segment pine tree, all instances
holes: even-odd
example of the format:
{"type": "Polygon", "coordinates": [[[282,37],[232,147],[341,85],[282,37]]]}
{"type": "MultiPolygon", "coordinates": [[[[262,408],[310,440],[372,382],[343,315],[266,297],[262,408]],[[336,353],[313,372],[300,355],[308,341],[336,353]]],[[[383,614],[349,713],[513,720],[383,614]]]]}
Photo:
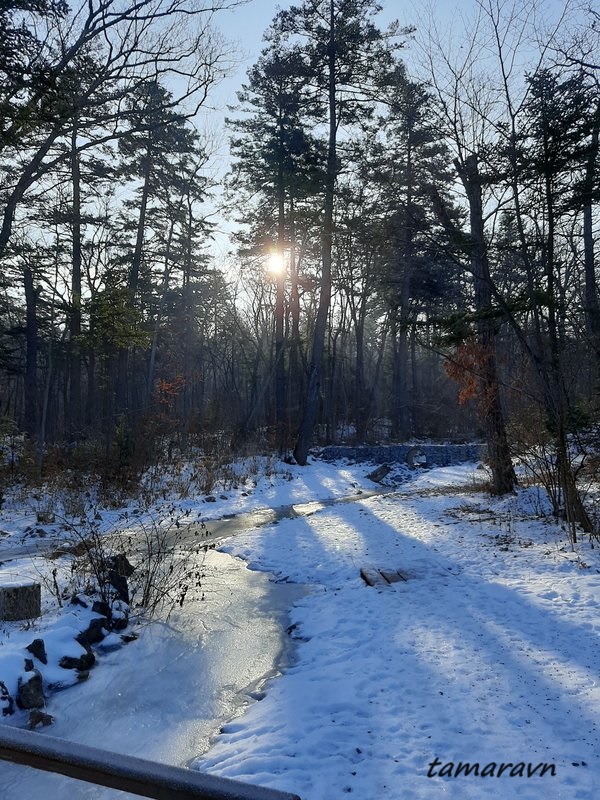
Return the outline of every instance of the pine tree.
{"type": "Polygon", "coordinates": [[[372,115],[375,101],[381,94],[392,63],[394,29],[383,34],[371,20],[381,8],[371,0],[321,0],[321,2],[306,2],[278,14],[273,25],[273,41],[289,51],[301,53],[310,69],[309,84],[322,109],[320,122],[326,131],[326,157],[322,193],[321,242],[321,270],[319,296],[312,346],[305,406],[293,454],[299,464],[305,465],[318,414],[325,340],[332,293],[332,266],[335,225],[334,218],[337,175],[345,167],[343,154],[338,145],[340,128],[356,124],[372,115]]]}
{"type": "MultiPolygon", "coordinates": [[[[285,355],[285,283],[289,253],[290,263],[291,296],[296,300],[291,347],[294,354],[290,359],[290,381],[297,386],[298,358],[297,278],[292,260],[294,225],[299,203],[308,195],[319,191],[318,178],[323,159],[320,145],[307,130],[316,117],[317,109],[307,89],[308,66],[302,53],[281,51],[271,43],[263,52],[258,62],[248,73],[248,82],[238,95],[242,117],[229,121],[236,135],[232,138],[231,147],[235,160],[229,189],[238,193],[241,188],[246,197],[261,197],[261,214],[254,218],[253,230],[249,232],[251,250],[263,257],[268,254],[277,257],[281,266],[276,272],[274,381],[276,436],[278,449],[283,452],[287,446],[288,408],[289,389],[285,355]]],[[[243,427],[249,428],[254,416],[254,409],[250,409],[243,427]]],[[[245,221],[250,221],[246,210],[245,221]]]]}

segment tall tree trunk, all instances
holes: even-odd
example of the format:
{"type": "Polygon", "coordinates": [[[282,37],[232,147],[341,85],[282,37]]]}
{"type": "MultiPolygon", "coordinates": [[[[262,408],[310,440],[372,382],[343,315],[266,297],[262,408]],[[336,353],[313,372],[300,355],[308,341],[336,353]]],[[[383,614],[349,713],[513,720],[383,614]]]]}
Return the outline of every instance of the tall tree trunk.
{"type": "MultiPolygon", "coordinates": [[[[534,284],[535,265],[531,263],[529,246],[521,207],[519,179],[521,174],[518,155],[517,138],[513,116],[509,153],[511,169],[511,184],[522,257],[527,267],[528,283],[533,312],[533,336],[535,347],[531,345],[525,333],[504,302],[503,308],[520,344],[533,365],[539,377],[543,395],[544,409],[554,428],[554,441],[557,463],[557,478],[565,506],[565,514],[571,526],[571,535],[575,538],[575,524],[580,524],[585,531],[592,531],[592,525],[579,494],[570,460],[566,427],[567,402],[560,360],[560,347],[556,317],[554,246],[554,196],[551,178],[551,166],[548,159],[549,153],[547,124],[545,128],[543,145],[545,162],[544,189],[548,230],[544,248],[546,291],[549,300],[547,329],[548,337],[544,340],[542,320],[534,284]],[[550,352],[548,356],[548,339],[550,352]]],[[[586,289],[593,296],[596,292],[595,277],[586,273],[586,289]]],[[[497,292],[496,299],[503,300],[497,292]]]]}
{"type": "Polygon", "coordinates": [[[79,157],[77,149],[77,137],[78,133],[77,120],[75,117],[71,137],[71,170],[72,192],[72,246],[71,307],[69,317],[69,374],[68,435],[72,441],[80,434],[82,414],[81,397],[81,383],[82,371],[80,345],[81,327],[82,265],[81,206],[81,186],[79,157]]]}
{"type": "Polygon", "coordinates": [[[400,439],[401,424],[400,413],[400,406],[398,399],[401,394],[401,382],[402,378],[399,354],[399,341],[398,306],[396,302],[390,310],[391,365],[391,392],[389,414],[391,425],[390,435],[392,440],[396,441],[400,439]]]}
{"type": "Polygon", "coordinates": [[[475,294],[475,306],[478,317],[477,327],[478,341],[481,349],[480,382],[480,401],[487,441],[494,493],[501,495],[512,492],[516,483],[516,478],[511,459],[506,433],[504,417],[500,398],[496,359],[495,324],[492,314],[492,288],[484,229],[482,195],[482,183],[476,155],[470,155],[461,163],[457,158],[455,165],[466,192],[469,206],[471,249],[470,258],[475,294]]]}
{"type": "Polygon", "coordinates": [[[354,416],[356,428],[356,443],[365,443],[368,420],[367,409],[367,393],[365,381],[365,346],[364,342],[365,332],[365,313],[364,309],[366,305],[365,298],[362,296],[360,306],[357,310],[355,306],[351,301],[351,313],[354,325],[356,354],[355,359],[354,394],[353,402],[354,416]]]}
{"type": "Polygon", "coordinates": [[[322,235],[321,240],[321,254],[322,270],[318,309],[315,324],[311,359],[304,414],[301,423],[294,452],[294,456],[298,464],[306,465],[310,446],[316,422],[319,404],[323,355],[332,288],[332,257],[334,224],[333,220],[337,159],[336,57],[336,37],[334,1],[330,0],[328,56],[328,98],[329,128],[322,235]]]}
{"type": "Polygon", "coordinates": [[[31,440],[35,440],[38,434],[38,397],[37,374],[38,342],[37,291],[34,286],[33,274],[30,267],[24,267],[24,286],[26,305],[26,362],[24,388],[24,411],[23,424],[24,432],[31,440]]]}
{"type": "MultiPolygon", "coordinates": [[[[152,147],[151,149],[150,133],[143,165],[143,179],[136,235],[136,240],[128,277],[128,304],[130,308],[134,309],[139,280],[139,275],[143,252],[147,208],[150,192],[150,180],[152,169],[152,147]]],[[[125,416],[131,410],[128,405],[128,377],[130,352],[128,347],[121,345],[118,351],[116,396],[115,400],[116,414],[125,416]]]]}
{"type": "Polygon", "coordinates": [[[399,324],[396,359],[397,382],[396,387],[397,392],[396,401],[398,405],[398,436],[401,441],[405,441],[412,434],[410,407],[409,358],[409,343],[408,339],[410,308],[410,295],[412,259],[410,251],[411,245],[408,232],[404,251],[402,280],[400,297],[399,316],[399,324]]]}
{"type": "MultiPolygon", "coordinates": [[[[95,432],[101,429],[96,417],[98,408],[98,404],[96,374],[96,354],[93,348],[90,348],[87,357],[86,401],[85,408],[85,422],[87,427],[95,432]]],[[[92,329],[89,334],[93,334],[92,329]]]]}
{"type": "Polygon", "coordinates": [[[150,405],[153,389],[156,358],[158,346],[158,341],[162,318],[170,277],[170,267],[171,247],[175,224],[175,220],[172,218],[169,228],[165,251],[164,264],[161,290],[152,339],[146,379],[146,384],[144,400],[144,409],[147,411],[150,405]]]}
{"type": "Polygon", "coordinates": [[[420,384],[420,378],[417,360],[417,346],[416,323],[411,326],[410,343],[411,382],[410,400],[412,423],[412,433],[417,436],[421,435],[421,418],[422,414],[421,407],[417,400],[421,397],[420,384]]]}
{"type": "Polygon", "coordinates": [[[585,309],[587,329],[590,336],[598,367],[600,364],[600,305],[598,295],[598,288],[596,279],[593,225],[593,193],[597,169],[596,165],[599,151],[600,117],[600,102],[596,108],[592,133],[586,164],[585,177],[583,192],[583,230],[584,252],[585,294],[585,309]]]}
{"type": "Polygon", "coordinates": [[[298,266],[296,240],[295,215],[294,199],[290,196],[289,208],[290,254],[290,294],[289,305],[291,325],[290,342],[288,393],[288,411],[290,419],[296,419],[299,415],[299,401],[302,388],[300,370],[301,362],[300,343],[300,303],[298,279],[298,266]]]}
{"type": "MultiPolygon", "coordinates": [[[[286,271],[284,258],[285,246],[285,186],[283,165],[280,158],[278,173],[277,189],[278,201],[278,225],[277,254],[281,261],[280,267],[276,274],[275,331],[275,381],[276,435],[277,446],[280,456],[284,454],[287,445],[286,426],[286,377],[284,353],[285,347],[284,324],[284,292],[286,271]]],[[[283,153],[283,123],[281,120],[279,130],[281,154],[283,153]]]]}
{"type": "MultiPolygon", "coordinates": [[[[366,443],[369,424],[373,414],[373,409],[375,402],[376,393],[379,387],[381,368],[383,363],[386,350],[387,338],[390,326],[390,314],[388,314],[385,321],[380,329],[381,339],[377,354],[374,372],[370,375],[368,383],[365,375],[364,354],[362,358],[363,382],[364,393],[360,405],[360,425],[357,421],[357,441],[366,443]]],[[[366,316],[366,301],[362,313],[362,331],[361,335],[364,340],[364,323],[366,316]]]]}
{"type": "Polygon", "coordinates": [[[43,471],[45,447],[47,436],[47,430],[49,417],[50,397],[53,379],[54,363],[53,353],[54,347],[54,340],[51,336],[48,348],[46,381],[45,380],[39,429],[39,433],[36,450],[37,470],[40,476],[43,471]]]}
{"type": "Polygon", "coordinates": [[[399,406],[398,418],[399,422],[399,437],[403,442],[411,435],[412,431],[410,410],[409,373],[409,345],[408,340],[413,254],[413,246],[414,226],[412,213],[413,199],[413,116],[409,113],[406,147],[406,203],[400,240],[401,263],[399,265],[402,274],[399,303],[399,329],[397,359],[397,369],[399,373],[397,402],[399,406]]]}
{"type": "Polygon", "coordinates": [[[181,450],[185,453],[188,449],[192,402],[192,371],[191,367],[192,353],[192,332],[193,328],[192,313],[193,304],[192,259],[193,211],[191,198],[188,193],[187,225],[182,293],[183,307],[183,327],[182,336],[183,358],[182,418],[181,441],[181,450]]]}
{"type": "Polygon", "coordinates": [[[579,524],[586,531],[592,531],[591,521],[583,505],[576,483],[570,456],[567,427],[568,400],[564,384],[561,360],[561,344],[556,310],[557,286],[555,255],[556,220],[555,207],[556,192],[553,183],[548,138],[548,126],[545,124],[543,134],[544,159],[545,163],[544,178],[544,186],[547,223],[547,233],[543,255],[545,263],[546,283],[546,292],[549,299],[548,310],[548,331],[550,351],[550,383],[547,400],[547,406],[554,424],[558,479],[563,496],[565,515],[570,528],[572,541],[576,541],[575,525],[579,524]]]}

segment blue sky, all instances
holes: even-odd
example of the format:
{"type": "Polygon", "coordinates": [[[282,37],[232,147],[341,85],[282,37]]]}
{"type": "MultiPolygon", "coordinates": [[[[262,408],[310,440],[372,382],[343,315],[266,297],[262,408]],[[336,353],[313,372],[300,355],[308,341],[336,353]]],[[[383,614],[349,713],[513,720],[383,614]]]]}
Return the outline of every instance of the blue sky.
{"type": "MultiPolygon", "coordinates": [[[[263,46],[262,37],[279,8],[286,8],[294,4],[299,4],[300,0],[251,0],[250,2],[233,10],[219,13],[216,18],[216,25],[226,38],[239,44],[238,54],[241,64],[225,82],[218,94],[228,97],[227,102],[235,102],[235,93],[245,78],[247,68],[255,62],[263,46]]],[[[402,11],[409,8],[409,4],[402,4],[395,0],[386,0],[381,3],[383,10],[380,18],[382,25],[398,18],[402,24],[414,24],[414,13],[402,11]]],[[[463,1],[463,5],[472,6],[471,0],[463,1]]]]}
{"type": "MultiPolygon", "coordinates": [[[[230,11],[219,12],[215,18],[217,26],[225,38],[235,43],[236,55],[239,59],[239,65],[225,81],[213,99],[215,103],[235,103],[237,91],[244,80],[247,68],[255,62],[263,46],[262,36],[280,7],[286,8],[293,4],[299,4],[302,0],[249,0],[251,1],[230,11]]],[[[430,15],[436,22],[441,33],[454,28],[457,33],[461,27],[461,17],[471,18],[477,5],[477,0],[447,0],[443,2],[432,0],[380,0],[382,11],[379,18],[382,26],[396,19],[403,25],[414,25],[418,32],[426,29],[430,15]]],[[[576,0],[497,0],[504,9],[504,13],[509,15],[512,5],[518,14],[525,6],[527,15],[531,16],[531,6],[537,6],[539,23],[543,24],[560,14],[565,5],[576,6],[576,0]]],[[[406,51],[405,61],[410,62],[411,51],[410,45],[406,51]]],[[[484,5],[489,0],[483,0],[484,5]]]]}
{"type": "MultiPolygon", "coordinates": [[[[237,104],[236,94],[245,80],[247,70],[256,60],[264,46],[262,37],[279,8],[287,8],[294,4],[299,4],[302,0],[252,0],[230,11],[219,12],[215,17],[215,26],[226,40],[233,42],[235,55],[238,64],[227,78],[211,92],[208,104],[216,110],[202,119],[217,150],[213,164],[217,173],[222,174],[228,167],[228,133],[223,124],[224,117],[227,113],[227,105],[237,104]]],[[[396,19],[403,25],[417,24],[419,13],[410,9],[415,6],[420,8],[430,4],[431,0],[409,0],[405,4],[395,0],[380,0],[383,9],[379,19],[381,27],[396,19]]],[[[218,231],[211,249],[216,258],[226,258],[231,248],[227,235],[236,225],[217,214],[218,231]]],[[[455,7],[453,3],[442,6],[438,1],[435,5],[436,17],[447,17],[454,12],[455,7]]],[[[459,0],[460,7],[466,10],[473,8],[474,0],[459,0]]]]}
{"type": "MultiPolygon", "coordinates": [[[[227,106],[237,103],[236,93],[245,80],[247,70],[256,60],[264,45],[262,37],[279,8],[286,8],[293,4],[299,4],[301,0],[252,0],[232,10],[220,12],[215,16],[215,25],[225,39],[233,43],[234,56],[238,64],[231,71],[230,75],[210,94],[208,105],[216,110],[202,118],[216,149],[214,165],[217,172],[222,174],[228,163],[228,134],[224,125],[224,117],[227,113],[227,106]]],[[[382,27],[397,18],[402,26],[416,26],[418,35],[429,27],[429,20],[433,19],[442,39],[451,36],[451,30],[458,36],[463,26],[463,18],[473,18],[478,0],[451,0],[444,2],[437,0],[380,0],[383,9],[378,21],[382,27]]],[[[530,22],[533,17],[532,7],[537,7],[537,26],[546,26],[559,16],[566,5],[576,6],[577,0],[481,0],[482,4],[499,2],[507,15],[513,7],[516,14],[523,14],[530,22]]],[[[219,225],[220,232],[213,249],[223,257],[231,247],[223,235],[232,225],[220,218],[219,225]]],[[[409,68],[417,48],[409,43],[403,57],[409,68]]]]}

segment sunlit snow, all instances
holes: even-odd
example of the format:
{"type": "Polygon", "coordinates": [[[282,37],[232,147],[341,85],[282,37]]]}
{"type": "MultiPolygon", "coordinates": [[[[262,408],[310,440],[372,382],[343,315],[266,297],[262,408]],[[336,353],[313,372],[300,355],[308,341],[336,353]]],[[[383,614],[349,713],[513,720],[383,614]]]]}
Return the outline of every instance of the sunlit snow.
{"type": "MultiPolygon", "coordinates": [[[[250,497],[231,496],[210,506],[212,515],[354,495],[354,502],[307,509],[312,513],[241,533],[225,541],[211,566],[214,576],[213,595],[169,624],[141,628],[140,639],[117,652],[101,655],[88,683],[50,697],[47,710],[57,718],[51,734],[298,793],[305,800],[405,798],[595,798],[600,780],[598,723],[600,712],[600,562],[586,540],[571,551],[566,533],[546,515],[545,499],[535,488],[504,499],[492,499],[478,488],[484,477],[474,464],[417,473],[386,496],[365,497],[356,493],[375,486],[364,476],[372,467],[317,463],[260,481],[250,497]],[[430,766],[437,757],[440,763],[552,764],[556,774],[491,777],[440,775],[430,766]],[[364,565],[400,569],[408,580],[379,589],[366,586],[358,573],[364,565]],[[272,673],[286,642],[294,646],[279,664],[282,674],[272,673]],[[255,689],[268,674],[264,696],[255,689]],[[287,622],[282,611],[292,605],[287,622]]],[[[65,780],[3,766],[0,775],[0,794],[4,799],[118,796],[90,787],[65,790],[65,780]]],[[[0,654],[0,669],[23,668],[0,654]]],[[[13,654],[18,631],[1,648],[13,654]]]]}

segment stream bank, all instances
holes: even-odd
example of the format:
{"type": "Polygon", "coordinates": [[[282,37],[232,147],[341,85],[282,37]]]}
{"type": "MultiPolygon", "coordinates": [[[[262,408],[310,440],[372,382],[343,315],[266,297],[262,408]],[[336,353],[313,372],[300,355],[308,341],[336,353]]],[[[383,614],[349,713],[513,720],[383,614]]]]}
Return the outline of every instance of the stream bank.
{"type": "MultiPolygon", "coordinates": [[[[136,644],[98,657],[99,664],[89,681],[52,696],[51,712],[56,722],[49,730],[52,736],[170,764],[183,765],[209,750],[211,740],[225,722],[241,714],[250,702],[261,696],[263,685],[292,659],[292,644],[285,631],[289,624],[287,611],[306,590],[299,585],[275,583],[268,575],[247,569],[243,562],[224,553],[209,551],[206,558],[205,601],[186,604],[172,615],[168,623],[153,622],[142,629],[136,644]]],[[[5,800],[65,800],[119,800],[130,795],[10,764],[3,764],[0,773],[0,796],[5,800]]]]}

